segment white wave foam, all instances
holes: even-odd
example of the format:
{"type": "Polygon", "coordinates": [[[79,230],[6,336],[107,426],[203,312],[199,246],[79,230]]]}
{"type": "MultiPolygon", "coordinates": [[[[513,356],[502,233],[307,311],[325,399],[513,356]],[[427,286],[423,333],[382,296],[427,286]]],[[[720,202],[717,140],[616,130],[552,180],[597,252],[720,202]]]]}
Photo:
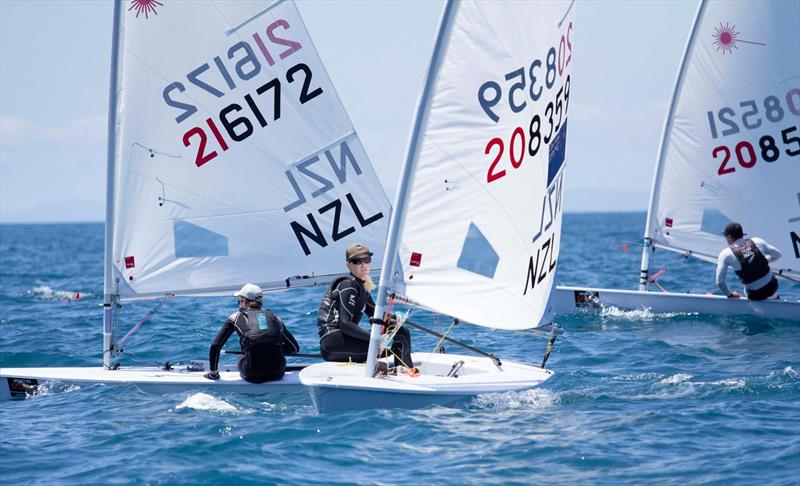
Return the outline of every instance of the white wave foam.
{"type": "Polygon", "coordinates": [[[672,375],[659,381],[658,384],[679,384],[689,380],[692,378],[692,375],[679,373],[679,374],[672,375]]]}
{"type": "Polygon", "coordinates": [[[479,395],[472,400],[472,405],[481,409],[497,410],[522,409],[545,409],[550,408],[558,403],[558,397],[548,390],[540,389],[530,389],[530,390],[485,394],[479,395]]]}
{"type": "Polygon", "coordinates": [[[722,386],[733,389],[744,388],[746,381],[743,379],[725,379],[707,383],[702,383],[704,384],[722,386]]]}
{"type": "Polygon", "coordinates": [[[44,300],[67,300],[69,301],[76,300],[92,296],[92,294],[84,292],[79,292],[59,290],[54,290],[50,287],[46,285],[42,285],[26,291],[28,294],[35,299],[44,300]]]}
{"type": "Polygon", "coordinates": [[[639,395],[631,398],[641,400],[666,400],[686,397],[701,394],[713,393],[721,389],[728,390],[736,390],[745,388],[746,384],[746,380],[742,378],[731,378],[714,381],[690,381],[693,377],[692,375],[680,373],[665,378],[655,383],[652,394],[639,395]]]}
{"type": "Polygon", "coordinates": [[[772,379],[780,377],[784,377],[796,378],[799,374],[790,366],[786,366],[783,370],[770,372],[767,376],[768,379],[772,379]]]}
{"type": "Polygon", "coordinates": [[[186,408],[205,411],[224,412],[235,412],[237,411],[236,407],[221,399],[216,398],[206,393],[199,392],[188,396],[185,401],[175,407],[176,410],[186,408]]]}
{"type": "Polygon", "coordinates": [[[263,407],[265,411],[272,412],[277,410],[278,409],[278,405],[270,402],[260,402],[263,407]]]}
{"type": "Polygon", "coordinates": [[[647,372],[631,375],[625,375],[615,376],[610,379],[617,381],[650,381],[663,376],[662,374],[653,372],[647,372]]]}

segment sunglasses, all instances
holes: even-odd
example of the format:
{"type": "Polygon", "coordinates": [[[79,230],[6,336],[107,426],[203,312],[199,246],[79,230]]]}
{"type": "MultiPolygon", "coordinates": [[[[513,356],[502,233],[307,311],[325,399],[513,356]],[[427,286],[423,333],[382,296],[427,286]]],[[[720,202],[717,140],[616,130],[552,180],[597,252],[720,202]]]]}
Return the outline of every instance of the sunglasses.
{"type": "Polygon", "coordinates": [[[367,264],[371,263],[371,257],[366,257],[362,258],[354,258],[350,260],[350,264],[351,263],[355,265],[359,265],[363,263],[367,263],[367,264]]]}

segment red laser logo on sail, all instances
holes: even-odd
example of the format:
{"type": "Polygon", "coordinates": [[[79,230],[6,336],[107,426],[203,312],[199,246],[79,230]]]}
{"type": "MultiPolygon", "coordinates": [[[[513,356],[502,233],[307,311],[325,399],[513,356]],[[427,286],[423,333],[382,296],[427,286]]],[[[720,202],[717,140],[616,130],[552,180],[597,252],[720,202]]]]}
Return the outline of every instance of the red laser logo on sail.
{"type": "Polygon", "coordinates": [[[736,27],[726,22],[724,26],[721,22],[716,28],[713,35],[714,41],[713,42],[718,52],[722,52],[723,54],[732,53],[734,49],[738,49],[737,43],[741,43],[765,46],[765,43],[743,40],[739,38],[740,33],[735,30],[736,27]]]}
{"type": "Polygon", "coordinates": [[[157,15],[156,6],[164,6],[161,2],[154,0],[131,0],[131,4],[128,10],[130,11],[135,10],[137,19],[141,13],[144,13],[146,19],[148,19],[150,14],[157,15]]]}

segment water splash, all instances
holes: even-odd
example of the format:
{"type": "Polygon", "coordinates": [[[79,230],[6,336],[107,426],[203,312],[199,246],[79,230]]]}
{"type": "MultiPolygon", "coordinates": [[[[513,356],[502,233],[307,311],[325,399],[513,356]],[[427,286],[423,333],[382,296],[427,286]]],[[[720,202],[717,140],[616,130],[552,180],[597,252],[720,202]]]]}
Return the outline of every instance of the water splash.
{"type": "Polygon", "coordinates": [[[55,382],[46,382],[37,386],[31,395],[26,395],[26,399],[36,398],[40,397],[53,395],[63,393],[70,393],[81,389],[81,386],[76,384],[67,384],[55,382]]]}
{"type": "Polygon", "coordinates": [[[92,293],[74,291],[54,290],[50,287],[46,285],[40,285],[42,286],[35,287],[27,291],[27,295],[37,300],[63,300],[70,301],[91,297],[92,293]]]}
{"type": "Polygon", "coordinates": [[[614,318],[632,321],[652,321],[658,319],[672,319],[677,317],[698,315],[698,313],[688,312],[663,312],[657,313],[652,311],[648,308],[644,308],[635,310],[625,310],[612,306],[603,306],[601,309],[601,316],[607,318],[614,318]]]}
{"type": "Polygon", "coordinates": [[[230,413],[238,411],[236,407],[221,399],[216,398],[206,393],[199,392],[188,396],[185,401],[175,407],[176,410],[187,408],[195,410],[218,412],[230,413]]]}
{"type": "Polygon", "coordinates": [[[479,395],[473,399],[470,405],[475,408],[486,410],[506,410],[529,409],[548,409],[557,405],[559,401],[558,397],[548,390],[540,389],[530,389],[530,390],[485,394],[479,395]]]}

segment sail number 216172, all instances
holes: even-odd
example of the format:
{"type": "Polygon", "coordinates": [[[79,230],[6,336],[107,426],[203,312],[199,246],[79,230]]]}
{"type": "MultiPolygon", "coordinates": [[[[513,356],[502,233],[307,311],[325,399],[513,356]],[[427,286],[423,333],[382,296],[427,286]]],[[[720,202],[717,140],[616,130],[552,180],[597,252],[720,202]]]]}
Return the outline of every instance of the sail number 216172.
{"type": "MultiPolygon", "coordinates": [[[[249,117],[250,114],[262,128],[268,126],[267,115],[272,123],[281,117],[281,98],[282,84],[280,78],[274,78],[258,88],[252,93],[244,94],[243,101],[238,101],[225,106],[219,113],[219,121],[230,139],[236,142],[244,141],[255,132],[254,124],[249,117]],[[264,100],[271,109],[262,111],[258,101],[264,100]],[[246,105],[249,111],[242,111],[246,109],[241,105],[246,105]]],[[[291,84],[296,81],[302,81],[298,95],[301,105],[315,98],[323,93],[323,88],[312,86],[312,72],[309,66],[304,63],[300,63],[288,69],[286,73],[286,81],[291,84]]],[[[217,157],[218,153],[214,150],[205,151],[208,139],[204,127],[196,126],[189,129],[183,136],[183,144],[187,148],[197,140],[197,154],[195,162],[198,167],[217,157]]],[[[214,118],[207,118],[205,122],[222,150],[226,151],[229,147],[214,118]]]]}

